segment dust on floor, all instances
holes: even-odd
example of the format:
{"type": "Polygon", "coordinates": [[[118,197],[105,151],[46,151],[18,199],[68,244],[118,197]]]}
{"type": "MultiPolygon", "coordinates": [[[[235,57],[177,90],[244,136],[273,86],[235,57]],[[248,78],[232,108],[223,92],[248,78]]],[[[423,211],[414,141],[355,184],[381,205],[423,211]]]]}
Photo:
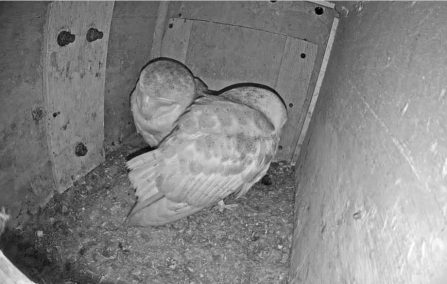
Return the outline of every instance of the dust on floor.
{"type": "Polygon", "coordinates": [[[135,202],[134,190],[130,188],[125,165],[126,157],[141,148],[143,144],[133,142],[107,154],[106,161],[62,194],[57,194],[30,222],[24,230],[10,231],[2,236],[1,248],[16,266],[37,283],[77,283],[81,284],[98,283],[110,284],[115,283],[161,283],[165,284],[176,283],[287,283],[292,232],[293,228],[294,182],[293,168],[285,163],[273,163],[269,170],[272,185],[266,185],[259,182],[243,197],[236,200],[232,197],[225,199],[226,204],[238,203],[236,208],[220,212],[217,207],[205,209],[189,217],[165,226],[140,228],[123,226],[123,221],[135,202]]]}

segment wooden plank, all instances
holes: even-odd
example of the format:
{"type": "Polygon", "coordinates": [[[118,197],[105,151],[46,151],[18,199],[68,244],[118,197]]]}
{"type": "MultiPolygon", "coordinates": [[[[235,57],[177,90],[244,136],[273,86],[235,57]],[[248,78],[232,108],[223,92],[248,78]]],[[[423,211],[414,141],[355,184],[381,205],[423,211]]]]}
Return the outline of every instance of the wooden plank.
{"type": "Polygon", "coordinates": [[[110,26],[114,2],[57,2],[50,3],[45,31],[44,58],[44,93],[47,115],[47,132],[50,155],[52,159],[54,177],[57,190],[61,192],[70,187],[75,180],[89,172],[104,160],[103,142],[104,138],[104,91],[108,42],[110,26]],[[76,36],[75,41],[65,46],[59,46],[56,39],[61,31],[69,31],[76,36]],[[85,40],[88,28],[96,28],[103,33],[103,38],[92,42],[85,40]]]}
{"type": "Polygon", "coordinates": [[[321,16],[315,13],[316,4],[302,1],[278,1],[274,3],[267,1],[182,1],[180,2],[170,2],[169,17],[172,18],[181,17],[186,19],[206,21],[256,29],[293,37],[309,41],[318,44],[325,44],[329,36],[332,20],[337,14],[334,9],[324,8],[324,12],[321,16]]]}
{"type": "Polygon", "coordinates": [[[176,19],[170,19],[163,40],[162,44],[161,53],[160,53],[162,57],[167,57],[175,59],[185,64],[187,51],[188,49],[188,45],[190,41],[190,35],[193,22],[187,20],[175,18],[176,19]]]}
{"type": "Polygon", "coordinates": [[[156,23],[154,32],[153,37],[153,45],[152,43],[150,58],[153,59],[161,56],[162,44],[163,40],[163,36],[165,29],[167,18],[169,6],[169,2],[165,1],[160,1],[158,10],[156,23]]]}
{"type": "Polygon", "coordinates": [[[305,138],[313,113],[319,94],[319,93],[326,70],[332,48],[334,41],[336,32],[338,25],[339,19],[335,17],[333,23],[331,31],[324,55],[322,65],[319,73],[318,78],[312,97],[308,110],[306,113],[306,117],[301,131],[295,151],[292,158],[292,164],[295,165],[300,153],[301,148],[305,138]]]}
{"type": "Polygon", "coordinates": [[[297,145],[302,123],[300,121],[301,115],[307,111],[304,108],[304,103],[308,91],[310,79],[314,68],[318,47],[317,45],[312,43],[303,41],[295,38],[288,37],[284,51],[282,62],[278,77],[278,80],[275,88],[283,98],[288,109],[288,120],[285,125],[282,134],[279,149],[275,158],[276,161],[285,160],[290,161],[297,145]]]}
{"type": "Polygon", "coordinates": [[[290,161],[295,150],[299,135],[301,131],[300,118],[305,111],[307,110],[303,109],[311,75],[314,68],[316,55],[318,50],[318,46],[312,43],[303,41],[295,38],[288,37],[285,48],[280,71],[279,70],[278,81],[275,88],[283,98],[288,110],[288,119],[285,125],[281,136],[280,147],[275,159],[276,161],[285,160],[290,161]]]}
{"type": "Polygon", "coordinates": [[[307,2],[322,6],[329,8],[334,9],[335,5],[334,3],[327,1],[305,1],[307,2]]]}
{"type": "Polygon", "coordinates": [[[54,183],[47,143],[45,125],[46,121],[42,82],[42,30],[46,20],[48,2],[38,1],[29,2],[15,1],[13,2],[0,2],[0,32],[1,36],[0,45],[0,94],[0,206],[6,206],[12,217],[8,227],[15,228],[20,224],[25,224],[30,217],[19,212],[29,212],[35,215],[41,206],[45,205],[54,192],[54,183]]]}
{"type": "Polygon", "coordinates": [[[257,30],[207,22],[197,21],[192,21],[194,22],[191,34],[186,63],[195,75],[203,79],[211,89],[219,90],[232,84],[245,82],[258,83],[267,85],[274,88],[281,61],[282,54],[286,40],[285,36],[257,30]]]}
{"type": "Polygon", "coordinates": [[[137,2],[125,1],[117,1],[114,5],[108,44],[107,59],[104,100],[104,131],[106,151],[121,146],[126,137],[135,133],[135,129],[133,117],[130,110],[130,103],[129,96],[133,89],[143,67],[149,62],[153,45],[153,36],[156,25],[160,2],[142,1],[137,2]]]}

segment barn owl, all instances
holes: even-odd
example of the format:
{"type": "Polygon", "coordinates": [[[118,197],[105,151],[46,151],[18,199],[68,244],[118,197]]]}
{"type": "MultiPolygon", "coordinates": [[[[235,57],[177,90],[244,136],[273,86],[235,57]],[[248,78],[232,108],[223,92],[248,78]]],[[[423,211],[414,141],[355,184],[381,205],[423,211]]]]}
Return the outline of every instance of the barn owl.
{"type": "MultiPolygon", "coordinates": [[[[135,89],[131,95],[131,109],[137,131],[141,134],[146,142],[152,147],[156,147],[174,128],[178,119],[192,103],[199,94],[196,90],[196,79],[188,69],[182,64],[176,61],[169,59],[160,58],[148,64],[142,71],[135,89]]],[[[208,89],[206,84],[200,81],[203,85],[198,86],[201,90],[200,94],[208,89]]]]}
{"type": "Polygon", "coordinates": [[[127,224],[137,226],[154,226],[168,224],[220,202],[229,195],[234,193],[241,197],[258,181],[265,175],[276,152],[282,129],[287,119],[287,110],[281,98],[273,92],[261,86],[244,86],[232,88],[215,96],[206,95],[198,97],[179,118],[174,130],[162,141],[157,149],[134,158],[126,163],[129,170],[129,179],[136,192],[138,199],[136,204],[127,217],[127,224]]]}

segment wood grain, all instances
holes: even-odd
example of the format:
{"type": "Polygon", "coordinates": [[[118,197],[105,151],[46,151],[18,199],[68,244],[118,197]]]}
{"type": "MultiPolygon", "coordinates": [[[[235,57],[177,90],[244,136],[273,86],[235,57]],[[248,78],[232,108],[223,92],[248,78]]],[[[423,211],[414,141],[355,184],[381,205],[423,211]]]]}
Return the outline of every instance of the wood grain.
{"type": "Polygon", "coordinates": [[[185,20],[176,18],[177,19],[171,19],[168,24],[168,28],[163,39],[161,53],[161,57],[167,57],[175,59],[183,63],[185,63],[189,43],[189,39],[192,27],[192,21],[185,20]]]}
{"type": "Polygon", "coordinates": [[[60,193],[72,185],[73,181],[89,172],[104,160],[103,142],[104,138],[104,90],[107,53],[110,26],[114,2],[53,2],[49,5],[48,16],[45,31],[44,58],[43,62],[44,92],[47,114],[47,128],[48,142],[53,165],[53,171],[56,188],[60,193]],[[69,31],[77,37],[74,42],[63,47],[59,46],[56,39],[60,31],[69,31]],[[92,42],[86,41],[86,33],[89,28],[96,28],[103,33],[103,38],[92,42]],[[87,150],[84,156],[75,155],[75,147],[83,142],[87,150]]]}
{"type": "MultiPolygon", "coordinates": [[[[105,139],[104,147],[111,150],[121,146],[124,140],[135,132],[134,120],[130,108],[130,95],[139,77],[141,71],[151,58],[151,47],[158,45],[153,42],[153,35],[155,31],[160,2],[144,1],[133,2],[129,1],[117,1],[114,5],[108,45],[104,100],[104,133],[105,139]]],[[[161,44],[157,47],[161,48],[161,44]]]]}
{"type": "Polygon", "coordinates": [[[318,77],[309,106],[307,109],[306,114],[296,147],[295,151],[292,158],[292,164],[295,165],[300,153],[302,145],[306,136],[307,131],[318,99],[320,90],[324,77],[329,59],[331,52],[339,20],[335,18],[331,29],[331,33],[325,51],[322,64],[319,72],[318,77]]]}
{"type": "Polygon", "coordinates": [[[169,17],[174,18],[179,17],[192,20],[206,21],[256,29],[260,30],[289,36],[309,41],[318,44],[325,44],[329,35],[333,18],[337,13],[332,9],[325,7],[322,15],[316,15],[315,10],[318,4],[302,1],[278,1],[275,3],[268,1],[185,1],[181,2],[170,2],[169,17]]]}
{"type": "Polygon", "coordinates": [[[153,59],[161,56],[163,34],[164,34],[167,18],[169,7],[169,2],[165,1],[160,1],[159,4],[157,15],[157,19],[155,23],[155,27],[154,29],[152,45],[151,49],[150,58],[153,59]]]}
{"type": "Polygon", "coordinates": [[[194,22],[191,34],[186,63],[196,76],[201,78],[208,84],[210,88],[218,90],[233,84],[246,82],[264,84],[274,88],[281,61],[282,53],[286,40],[285,36],[257,30],[207,22],[197,21],[192,21],[194,22]]]}
{"type": "Polygon", "coordinates": [[[284,51],[281,67],[279,73],[278,80],[275,88],[282,96],[286,104],[288,111],[288,120],[284,126],[280,143],[282,150],[278,151],[275,160],[290,160],[293,156],[307,111],[307,109],[304,104],[309,87],[310,78],[314,69],[315,61],[318,49],[317,45],[294,38],[288,37],[284,51]]]}

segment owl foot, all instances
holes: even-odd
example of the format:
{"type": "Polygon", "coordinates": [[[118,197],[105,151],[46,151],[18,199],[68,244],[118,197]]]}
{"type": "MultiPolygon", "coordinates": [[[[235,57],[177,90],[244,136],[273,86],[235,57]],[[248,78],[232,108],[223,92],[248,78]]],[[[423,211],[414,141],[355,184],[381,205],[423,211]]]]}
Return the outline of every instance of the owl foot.
{"type": "Polygon", "coordinates": [[[234,208],[238,207],[238,204],[232,204],[226,205],[223,200],[222,200],[218,202],[218,206],[217,206],[219,211],[223,213],[225,209],[233,210],[234,208]]]}

